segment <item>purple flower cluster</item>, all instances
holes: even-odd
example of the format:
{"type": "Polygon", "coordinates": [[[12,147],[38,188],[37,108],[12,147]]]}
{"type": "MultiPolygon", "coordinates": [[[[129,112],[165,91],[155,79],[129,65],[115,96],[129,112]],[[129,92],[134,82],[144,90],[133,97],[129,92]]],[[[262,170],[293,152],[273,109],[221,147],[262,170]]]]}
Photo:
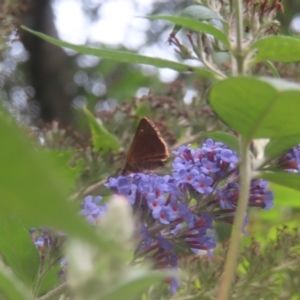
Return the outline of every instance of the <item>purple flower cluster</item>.
{"type": "MultiPolygon", "coordinates": [[[[183,146],[173,152],[176,156],[173,162],[172,175],[160,176],[152,174],[147,175],[142,173],[132,174],[115,178],[110,178],[106,186],[116,194],[122,195],[127,198],[140,222],[140,227],[137,232],[140,237],[140,242],[135,252],[137,258],[151,258],[157,268],[177,268],[179,255],[186,252],[199,253],[205,251],[210,255],[216,245],[214,238],[213,221],[223,221],[232,223],[235,212],[239,194],[238,174],[237,172],[238,158],[237,154],[222,143],[208,139],[201,148],[193,149],[189,146],[183,146]]],[[[261,180],[253,180],[251,184],[251,191],[249,201],[249,207],[253,206],[268,209],[272,207],[273,193],[267,190],[268,182],[261,180]]],[[[102,198],[93,199],[89,195],[84,202],[81,213],[87,216],[90,222],[95,224],[105,211],[105,207],[96,205],[102,198]]],[[[171,291],[175,292],[179,281],[171,280],[170,287],[171,291]]]]}
{"type": "Polygon", "coordinates": [[[188,184],[194,188],[199,194],[206,195],[210,194],[213,190],[213,187],[217,184],[219,179],[227,177],[235,170],[238,162],[238,155],[222,143],[209,139],[204,143],[202,148],[192,149],[188,146],[181,146],[178,150],[173,152],[177,157],[174,159],[173,166],[173,176],[177,185],[181,183],[188,184]]]}
{"type": "Polygon", "coordinates": [[[29,231],[31,238],[31,239],[34,243],[37,249],[39,250],[40,254],[44,255],[45,251],[45,249],[47,246],[51,246],[53,242],[53,238],[51,234],[46,230],[42,228],[41,228],[37,230],[34,228],[30,228],[29,231]]]}
{"type": "Polygon", "coordinates": [[[50,229],[45,227],[42,227],[38,229],[32,228],[29,229],[29,232],[31,239],[36,247],[40,257],[40,260],[43,261],[48,260],[55,264],[55,262],[59,262],[61,260],[61,256],[60,247],[65,238],[65,236],[61,233],[54,232],[54,231],[50,229]]]}
{"type": "MultiPolygon", "coordinates": [[[[230,222],[227,217],[230,212],[234,214],[236,208],[239,195],[238,172],[237,174],[238,157],[236,153],[223,144],[209,139],[204,143],[203,148],[193,149],[187,146],[183,146],[173,153],[177,155],[173,163],[173,176],[176,182],[181,188],[185,190],[197,200],[197,204],[195,210],[199,212],[205,212],[212,216],[216,220],[221,220],[230,222]],[[225,180],[229,183],[224,184],[225,180]]],[[[274,197],[273,192],[268,190],[268,182],[260,179],[256,180],[252,180],[251,185],[249,201],[249,207],[253,206],[268,209],[272,207],[274,197]]]]}
{"type": "Polygon", "coordinates": [[[281,158],[279,162],[281,167],[283,168],[287,171],[292,173],[297,172],[295,173],[300,173],[300,143],[299,145],[291,149],[282,157],[281,158]]]}

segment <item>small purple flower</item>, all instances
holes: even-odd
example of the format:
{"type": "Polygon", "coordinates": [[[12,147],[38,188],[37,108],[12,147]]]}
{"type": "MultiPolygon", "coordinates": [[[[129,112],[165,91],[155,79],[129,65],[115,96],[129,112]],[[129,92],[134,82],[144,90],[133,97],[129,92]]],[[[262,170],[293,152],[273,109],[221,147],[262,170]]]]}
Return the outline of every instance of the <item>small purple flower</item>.
{"type": "Polygon", "coordinates": [[[224,146],[224,144],[220,142],[215,142],[211,139],[207,139],[205,143],[204,143],[202,148],[204,148],[202,149],[208,152],[214,152],[222,150],[224,146]]]}
{"type": "Polygon", "coordinates": [[[300,144],[295,147],[289,150],[284,156],[280,158],[279,163],[280,165],[285,171],[293,173],[296,171],[298,173],[300,173],[300,144]]]}
{"type": "Polygon", "coordinates": [[[220,207],[223,209],[230,209],[234,208],[234,206],[231,200],[232,200],[230,196],[228,195],[232,192],[229,190],[223,190],[218,188],[216,191],[219,198],[218,197],[219,204],[220,202],[220,207]]]}
{"type": "Polygon", "coordinates": [[[66,267],[68,265],[68,261],[67,258],[62,258],[60,261],[60,266],[62,267],[66,267]]]}
{"type": "Polygon", "coordinates": [[[205,156],[206,150],[205,152],[203,148],[198,148],[196,149],[195,150],[194,155],[194,159],[196,163],[201,162],[202,160],[205,156]]]}
{"type": "Polygon", "coordinates": [[[177,292],[179,285],[179,280],[176,278],[172,278],[170,284],[169,288],[171,293],[174,294],[177,292]]]}
{"type": "Polygon", "coordinates": [[[187,224],[188,228],[193,228],[195,223],[195,218],[194,214],[193,214],[185,203],[180,203],[179,206],[179,216],[183,218],[183,219],[187,224]]]}
{"type": "Polygon", "coordinates": [[[152,211],[152,216],[155,217],[153,218],[158,220],[163,224],[170,224],[171,221],[175,220],[176,216],[176,215],[172,209],[168,206],[163,206],[159,209],[157,209],[152,211]]]}
{"type": "Polygon", "coordinates": [[[195,180],[192,185],[200,194],[207,194],[211,193],[213,189],[212,189],[210,185],[212,185],[213,181],[214,180],[210,177],[202,174],[195,180]]]}
{"type": "Polygon", "coordinates": [[[165,198],[161,196],[159,197],[155,197],[157,196],[153,193],[149,193],[147,196],[147,202],[150,209],[154,211],[155,210],[160,210],[161,208],[165,203],[165,198]]]}
{"type": "Polygon", "coordinates": [[[265,207],[264,205],[263,209],[268,210],[273,207],[274,203],[273,204],[274,195],[273,191],[267,191],[265,195],[266,196],[265,199],[265,207]]]}
{"type": "Polygon", "coordinates": [[[184,146],[180,146],[177,151],[175,150],[171,152],[177,156],[181,156],[185,151],[189,151],[190,149],[190,145],[182,145],[184,146]]]}
{"type": "Polygon", "coordinates": [[[267,190],[268,184],[268,182],[264,180],[258,179],[256,180],[252,180],[251,185],[250,191],[249,206],[251,206],[260,207],[266,210],[270,209],[273,205],[273,203],[274,195],[272,191],[267,190]]]}
{"type": "Polygon", "coordinates": [[[179,157],[176,157],[174,160],[173,164],[172,165],[174,170],[180,170],[182,169],[189,170],[193,165],[192,161],[188,161],[183,158],[179,157]]]}
{"type": "Polygon", "coordinates": [[[209,161],[205,158],[203,158],[201,162],[202,163],[202,167],[200,167],[200,169],[204,174],[215,173],[219,171],[220,171],[220,170],[219,166],[218,168],[216,162],[213,162],[209,161]]]}
{"type": "Polygon", "coordinates": [[[174,174],[174,178],[176,183],[176,185],[178,185],[182,183],[186,183],[193,184],[193,183],[199,175],[199,171],[195,169],[193,169],[190,171],[184,170],[186,169],[182,169],[180,170],[174,174]]]}
{"type": "Polygon", "coordinates": [[[174,214],[176,217],[176,219],[179,215],[180,210],[181,206],[175,198],[171,198],[169,205],[171,209],[172,209],[174,214]]]}
{"type": "Polygon", "coordinates": [[[229,163],[234,163],[234,164],[238,162],[238,158],[236,154],[236,153],[229,149],[222,149],[220,153],[220,156],[221,160],[229,163]]]}
{"type": "Polygon", "coordinates": [[[41,248],[44,247],[45,241],[43,237],[38,237],[34,243],[37,248],[41,248]]]}
{"type": "Polygon", "coordinates": [[[180,230],[184,228],[184,227],[181,223],[179,224],[178,224],[172,229],[170,231],[171,234],[176,235],[178,234],[180,230]]]}
{"type": "Polygon", "coordinates": [[[119,194],[123,195],[127,195],[131,189],[131,181],[129,177],[124,176],[120,176],[117,180],[117,187],[116,185],[119,194]]]}
{"type": "Polygon", "coordinates": [[[215,238],[212,236],[207,235],[203,235],[199,234],[197,238],[193,241],[193,245],[191,249],[192,252],[196,254],[198,254],[202,253],[203,250],[207,251],[208,256],[212,256],[212,252],[211,251],[216,247],[215,238]]]}
{"type": "Polygon", "coordinates": [[[154,239],[153,238],[149,236],[149,232],[147,227],[143,224],[140,229],[139,231],[140,235],[142,238],[142,240],[140,244],[140,248],[144,249],[145,248],[149,247],[154,241],[154,239]]]}
{"type": "Polygon", "coordinates": [[[111,176],[108,180],[108,183],[106,183],[103,185],[109,188],[115,192],[116,194],[117,192],[117,179],[112,177],[111,176]]]}
{"type": "Polygon", "coordinates": [[[174,246],[173,245],[171,242],[164,237],[163,237],[161,233],[158,233],[157,236],[157,240],[159,244],[160,247],[169,252],[170,251],[172,250],[174,246]]]}
{"type": "Polygon", "coordinates": [[[79,214],[84,215],[89,222],[94,225],[98,223],[101,218],[106,212],[107,208],[106,204],[100,205],[97,204],[102,200],[102,197],[98,196],[93,199],[93,197],[89,195],[85,197],[84,202],[81,203],[81,208],[82,208],[79,213],[79,214]]]}

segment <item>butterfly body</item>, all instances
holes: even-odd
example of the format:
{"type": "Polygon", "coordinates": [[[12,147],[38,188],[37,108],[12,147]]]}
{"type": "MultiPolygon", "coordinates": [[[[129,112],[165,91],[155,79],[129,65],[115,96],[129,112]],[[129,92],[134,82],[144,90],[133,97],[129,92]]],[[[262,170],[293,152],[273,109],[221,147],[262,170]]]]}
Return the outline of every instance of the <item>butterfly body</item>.
{"type": "Polygon", "coordinates": [[[128,153],[125,165],[122,171],[123,175],[130,173],[134,173],[141,172],[147,170],[154,170],[158,168],[163,166],[167,160],[169,156],[169,152],[167,146],[160,133],[158,129],[152,121],[144,116],[140,122],[128,153]]]}

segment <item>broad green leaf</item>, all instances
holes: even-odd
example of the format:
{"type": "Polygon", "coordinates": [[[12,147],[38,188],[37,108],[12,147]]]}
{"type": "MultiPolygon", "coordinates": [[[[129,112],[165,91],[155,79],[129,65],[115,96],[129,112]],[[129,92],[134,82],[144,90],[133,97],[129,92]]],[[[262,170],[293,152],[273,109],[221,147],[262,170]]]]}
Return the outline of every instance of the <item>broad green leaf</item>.
{"type": "MultiPolygon", "coordinates": [[[[293,207],[295,208],[299,208],[300,206],[300,192],[294,189],[289,188],[281,185],[272,183],[270,187],[270,188],[274,193],[274,200],[276,204],[276,205],[293,207]]],[[[299,175],[295,175],[299,177],[300,177],[299,175]]]]}
{"type": "Polygon", "coordinates": [[[32,297],[30,296],[30,292],[18,278],[0,261],[0,288],[1,294],[5,295],[5,300],[32,300],[32,297]]]}
{"type": "MultiPolygon", "coordinates": [[[[261,178],[272,182],[285,187],[293,189],[297,191],[300,191],[300,175],[298,174],[289,173],[281,172],[260,172],[257,174],[257,178],[261,178]]],[[[299,200],[300,202],[300,197],[299,200]]]]}
{"type": "Polygon", "coordinates": [[[115,289],[101,296],[101,300],[114,300],[116,299],[129,300],[133,299],[138,296],[138,294],[142,292],[156,283],[160,282],[170,276],[165,272],[142,272],[137,276],[132,278],[131,273],[122,284],[116,285],[115,289]]]}
{"type": "MultiPolygon", "coordinates": [[[[271,208],[273,209],[267,210],[263,210],[260,208],[252,208],[249,210],[249,214],[250,218],[258,220],[261,222],[262,220],[267,221],[268,221],[269,225],[265,224],[264,225],[267,225],[267,227],[272,226],[272,222],[273,224],[275,220],[278,220],[280,222],[283,220],[280,220],[280,210],[277,206],[277,195],[274,196],[275,200],[275,206],[271,208]]],[[[262,224],[253,224],[253,222],[250,223],[252,223],[248,228],[255,227],[263,225],[262,224]]],[[[273,191],[273,188],[271,188],[269,189],[273,191]]]]}
{"type": "Polygon", "coordinates": [[[55,267],[51,268],[43,277],[39,291],[39,296],[41,296],[55,288],[60,283],[59,272],[61,269],[60,265],[55,267]]]}
{"type": "Polygon", "coordinates": [[[213,79],[221,79],[221,77],[213,72],[207,69],[188,65],[164,59],[145,56],[131,52],[115,50],[112,49],[108,50],[106,49],[92,48],[84,46],[80,46],[72,44],[58,40],[36,31],[34,31],[24,26],[22,26],[23,29],[55,45],[62,47],[68,48],[80,53],[85,54],[97,56],[106,59],[122,62],[140,64],[151,65],[160,68],[169,68],[181,72],[193,72],[198,75],[213,79]]]}
{"type": "Polygon", "coordinates": [[[102,125],[101,121],[94,116],[85,106],[83,110],[88,120],[89,125],[92,135],[93,146],[94,150],[100,152],[101,155],[104,155],[110,151],[118,151],[120,146],[119,143],[118,139],[112,134],[102,125]]]}
{"type": "Polygon", "coordinates": [[[220,131],[216,131],[214,132],[210,132],[205,134],[206,136],[215,140],[221,142],[225,144],[230,148],[236,152],[239,153],[239,143],[237,138],[233,135],[225,132],[220,131]]]}
{"type": "Polygon", "coordinates": [[[0,252],[6,263],[11,269],[14,273],[17,276],[29,287],[31,287],[37,274],[38,269],[40,260],[37,250],[29,234],[28,228],[24,228],[21,222],[17,218],[6,215],[0,218],[0,252]]]}
{"type": "Polygon", "coordinates": [[[265,149],[265,153],[267,157],[275,157],[279,155],[284,153],[286,151],[299,144],[300,142],[300,134],[295,134],[297,135],[288,136],[281,138],[277,138],[270,140],[265,149]]]}
{"type": "Polygon", "coordinates": [[[211,88],[210,97],[211,106],[224,122],[236,131],[249,139],[260,138],[276,138],[300,134],[299,118],[300,114],[300,85],[280,79],[270,78],[238,77],[232,77],[217,83],[211,88]]]}
{"type": "Polygon", "coordinates": [[[105,246],[88,223],[83,218],[78,215],[79,207],[72,204],[67,201],[68,197],[66,185],[63,177],[42,153],[32,149],[32,145],[27,141],[21,132],[8,116],[0,112],[0,134],[1,138],[0,157],[0,194],[1,202],[0,217],[11,215],[18,217],[25,223],[35,227],[44,226],[48,226],[62,230],[69,234],[90,242],[96,245],[105,246]]]}
{"type": "Polygon", "coordinates": [[[212,25],[205,23],[201,22],[201,20],[206,20],[204,19],[195,19],[179,16],[171,16],[160,15],[156,16],[150,16],[147,18],[153,19],[157,19],[169,21],[176,24],[181,26],[187,29],[193,30],[198,32],[202,32],[213,35],[216,39],[220,40],[225,46],[230,47],[230,44],[228,39],[226,35],[219,29],[212,25]]]}
{"type": "Polygon", "coordinates": [[[270,36],[257,41],[257,42],[252,45],[251,49],[257,49],[258,53],[254,59],[254,62],[264,61],[268,60],[280,62],[286,62],[284,63],[300,61],[300,39],[286,36],[270,36]]]}

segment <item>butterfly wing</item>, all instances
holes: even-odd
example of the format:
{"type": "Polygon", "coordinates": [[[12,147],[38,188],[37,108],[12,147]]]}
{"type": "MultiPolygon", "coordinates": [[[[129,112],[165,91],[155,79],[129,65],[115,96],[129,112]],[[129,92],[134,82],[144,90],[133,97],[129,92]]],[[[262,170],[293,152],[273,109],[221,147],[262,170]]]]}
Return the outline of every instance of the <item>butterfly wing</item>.
{"type": "Polygon", "coordinates": [[[127,156],[126,164],[124,168],[122,173],[124,174],[128,172],[138,172],[144,170],[153,170],[163,165],[169,156],[169,152],[167,146],[160,133],[158,129],[152,121],[148,118],[144,117],[139,124],[135,135],[127,156]]]}

